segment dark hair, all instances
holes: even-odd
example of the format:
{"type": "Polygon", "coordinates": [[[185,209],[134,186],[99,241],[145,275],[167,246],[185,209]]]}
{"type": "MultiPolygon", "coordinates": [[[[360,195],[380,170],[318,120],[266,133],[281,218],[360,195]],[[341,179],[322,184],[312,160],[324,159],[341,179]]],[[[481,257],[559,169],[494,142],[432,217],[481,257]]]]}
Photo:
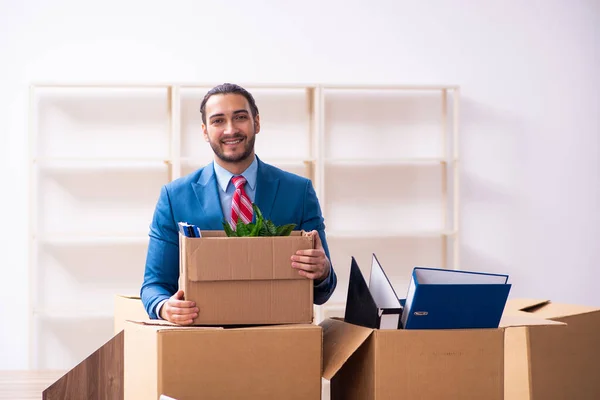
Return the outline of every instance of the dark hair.
{"type": "Polygon", "coordinates": [[[204,97],[201,103],[200,112],[202,116],[202,120],[205,125],[206,123],[206,118],[205,111],[206,103],[212,95],[221,94],[239,94],[245,97],[248,101],[253,118],[255,118],[259,113],[257,106],[253,97],[247,90],[238,85],[230,83],[223,83],[209,90],[204,97]]]}

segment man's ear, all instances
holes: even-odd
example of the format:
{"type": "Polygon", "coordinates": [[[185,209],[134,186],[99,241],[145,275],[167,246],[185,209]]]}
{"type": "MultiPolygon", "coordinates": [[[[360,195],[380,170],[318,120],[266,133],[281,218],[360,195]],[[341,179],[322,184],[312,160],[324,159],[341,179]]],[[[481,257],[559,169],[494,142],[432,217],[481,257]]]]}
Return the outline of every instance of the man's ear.
{"type": "Polygon", "coordinates": [[[258,115],[256,115],[254,119],[255,130],[255,134],[258,134],[260,131],[260,116],[258,115]]]}
{"type": "Polygon", "coordinates": [[[201,125],[202,129],[204,138],[206,142],[209,142],[209,139],[206,126],[204,123],[201,125]]]}

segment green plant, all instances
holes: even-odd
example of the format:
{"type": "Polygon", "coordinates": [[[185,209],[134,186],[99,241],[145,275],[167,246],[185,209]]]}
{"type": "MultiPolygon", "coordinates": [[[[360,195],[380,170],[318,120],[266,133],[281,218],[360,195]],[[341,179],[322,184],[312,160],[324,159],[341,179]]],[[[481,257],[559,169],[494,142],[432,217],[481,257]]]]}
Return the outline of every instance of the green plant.
{"type": "Polygon", "coordinates": [[[246,237],[269,236],[289,236],[297,224],[288,224],[277,226],[270,220],[265,220],[259,208],[253,202],[252,206],[256,217],[256,222],[247,224],[243,223],[239,217],[236,226],[236,230],[233,230],[227,221],[222,223],[227,236],[230,237],[246,237]]]}

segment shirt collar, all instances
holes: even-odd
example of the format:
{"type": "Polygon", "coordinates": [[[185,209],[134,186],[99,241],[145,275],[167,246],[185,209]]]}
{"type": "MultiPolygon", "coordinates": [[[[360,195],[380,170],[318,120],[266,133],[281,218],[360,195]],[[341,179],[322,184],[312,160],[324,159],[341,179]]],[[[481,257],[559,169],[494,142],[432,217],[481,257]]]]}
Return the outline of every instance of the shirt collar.
{"type": "MultiPolygon", "coordinates": [[[[225,193],[231,180],[231,178],[235,175],[221,167],[217,162],[213,162],[214,169],[219,186],[225,193]]],[[[256,156],[254,156],[254,159],[250,166],[241,174],[246,180],[251,190],[254,190],[256,184],[258,164],[256,156]]]]}

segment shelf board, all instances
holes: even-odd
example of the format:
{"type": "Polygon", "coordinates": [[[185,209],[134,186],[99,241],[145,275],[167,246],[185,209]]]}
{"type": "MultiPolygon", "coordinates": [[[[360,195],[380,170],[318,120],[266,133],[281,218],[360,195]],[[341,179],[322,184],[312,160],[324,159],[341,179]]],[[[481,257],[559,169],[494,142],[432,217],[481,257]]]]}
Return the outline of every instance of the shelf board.
{"type": "Polygon", "coordinates": [[[326,232],[327,237],[336,239],[353,238],[365,239],[372,238],[419,238],[446,236],[450,237],[455,235],[458,232],[451,230],[417,230],[395,231],[337,231],[333,230],[326,232]]]}
{"type": "Polygon", "coordinates": [[[104,245],[108,244],[121,245],[142,245],[147,243],[149,239],[148,234],[96,234],[74,233],[72,234],[45,234],[36,238],[41,243],[56,246],[70,246],[93,245],[104,245]]]}
{"type": "Polygon", "coordinates": [[[268,164],[281,167],[290,166],[295,166],[306,165],[314,163],[316,161],[313,159],[292,158],[288,159],[260,159],[268,164]]]}
{"type": "MultiPolygon", "coordinates": [[[[457,85],[433,84],[414,85],[406,84],[339,84],[333,83],[325,84],[321,84],[314,82],[298,83],[286,82],[273,83],[265,82],[261,83],[257,82],[240,82],[240,86],[252,89],[293,89],[312,88],[335,89],[347,89],[354,90],[358,89],[375,90],[456,90],[461,88],[457,85]]],[[[177,86],[183,89],[188,88],[211,88],[223,82],[191,82],[183,81],[145,82],[136,83],[124,82],[108,82],[104,83],[91,81],[75,83],[69,83],[46,81],[39,81],[32,84],[33,88],[55,88],[59,89],[70,88],[99,88],[103,89],[107,88],[126,89],[155,88],[167,88],[173,86],[177,86]]]]}
{"type": "Polygon", "coordinates": [[[94,158],[72,157],[41,157],[33,160],[33,164],[37,164],[42,168],[49,170],[88,169],[159,169],[168,166],[172,161],[162,158],[94,158]]]}
{"type": "Polygon", "coordinates": [[[89,319],[113,319],[115,315],[104,312],[99,312],[96,310],[92,310],[86,311],[82,310],[72,311],[67,309],[63,310],[57,310],[34,308],[32,312],[34,316],[44,319],[62,319],[66,320],[89,319]]]}
{"type": "Polygon", "coordinates": [[[329,158],[325,159],[325,165],[330,166],[370,166],[374,167],[381,166],[385,166],[427,164],[442,164],[450,162],[456,162],[458,159],[451,159],[432,157],[420,157],[410,158],[408,157],[404,158],[383,158],[379,159],[359,158],[329,158]]]}
{"type": "Polygon", "coordinates": [[[213,161],[213,159],[206,159],[206,160],[199,157],[198,158],[192,157],[181,157],[181,163],[182,165],[191,166],[202,166],[207,164],[213,161]]]}
{"type": "MultiPolygon", "coordinates": [[[[401,158],[383,158],[379,159],[359,158],[328,158],[324,159],[324,164],[328,166],[383,166],[429,164],[439,164],[457,162],[457,159],[450,159],[438,157],[411,157],[401,158]]],[[[296,166],[310,164],[317,162],[317,160],[310,158],[300,158],[262,159],[261,160],[268,164],[282,166],[296,166]]],[[[194,167],[201,167],[213,161],[211,160],[202,160],[184,156],[181,160],[182,165],[194,167]]]]}
{"type": "MultiPolygon", "coordinates": [[[[287,166],[298,166],[304,164],[310,164],[315,162],[315,159],[305,158],[291,158],[271,159],[267,159],[261,158],[261,162],[262,161],[268,164],[274,165],[287,166]]],[[[213,161],[214,160],[205,160],[195,159],[191,157],[182,157],[181,160],[182,165],[193,167],[197,166],[198,167],[204,166],[213,161]]]]}
{"type": "Polygon", "coordinates": [[[38,81],[31,84],[32,89],[60,89],[61,93],[67,89],[82,89],[86,90],[91,89],[100,89],[106,91],[130,92],[134,90],[145,89],[168,89],[168,87],[173,85],[170,83],[139,83],[117,82],[91,82],[93,81],[75,83],[44,81],[38,81]]]}
{"type": "MultiPolygon", "coordinates": [[[[299,91],[310,89],[316,89],[320,85],[314,84],[292,84],[262,83],[264,84],[257,83],[251,84],[253,83],[246,84],[240,83],[238,84],[251,92],[273,91],[273,93],[288,91],[301,92],[299,91]]],[[[191,83],[175,84],[183,92],[194,90],[202,90],[203,94],[211,88],[222,83],[215,82],[214,83],[198,84],[191,83]]]]}
{"type": "Polygon", "coordinates": [[[423,85],[405,85],[371,84],[325,84],[320,87],[326,90],[380,90],[389,91],[393,90],[414,91],[429,91],[452,90],[460,89],[458,85],[445,85],[441,84],[423,85]]]}

